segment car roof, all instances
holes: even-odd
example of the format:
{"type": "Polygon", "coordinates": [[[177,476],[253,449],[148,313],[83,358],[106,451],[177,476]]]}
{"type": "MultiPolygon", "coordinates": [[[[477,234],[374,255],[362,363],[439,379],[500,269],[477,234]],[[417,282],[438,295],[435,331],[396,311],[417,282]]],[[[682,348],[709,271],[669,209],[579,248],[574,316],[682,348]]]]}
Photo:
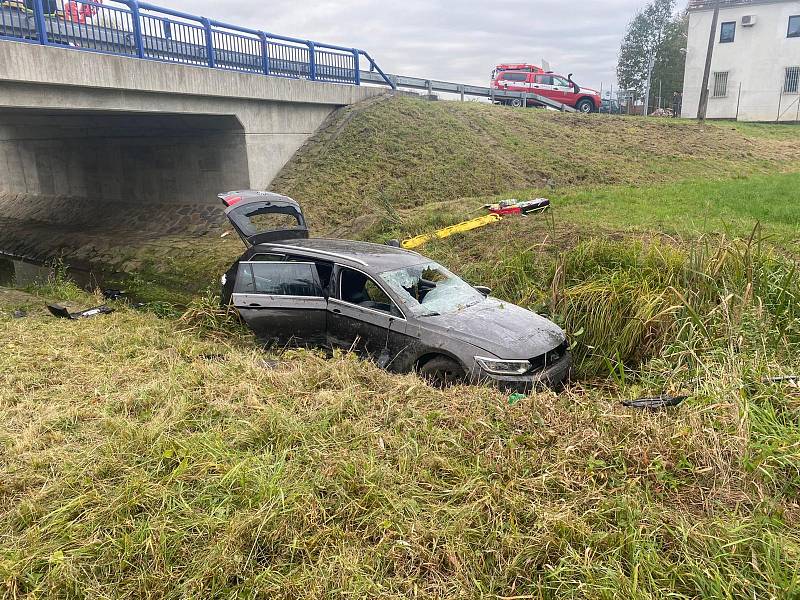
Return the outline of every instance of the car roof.
{"type": "Polygon", "coordinates": [[[288,240],[284,243],[279,241],[254,247],[251,252],[254,256],[260,252],[291,251],[337,262],[350,264],[357,267],[367,267],[376,272],[399,269],[432,261],[415,252],[396,247],[366,242],[338,239],[311,238],[311,239],[288,240]]]}

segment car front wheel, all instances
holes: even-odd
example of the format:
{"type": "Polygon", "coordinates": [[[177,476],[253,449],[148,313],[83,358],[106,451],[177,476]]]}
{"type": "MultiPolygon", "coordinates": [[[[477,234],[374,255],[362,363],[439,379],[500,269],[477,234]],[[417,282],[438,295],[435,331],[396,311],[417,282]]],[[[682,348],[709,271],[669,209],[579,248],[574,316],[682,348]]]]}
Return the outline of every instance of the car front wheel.
{"type": "Polygon", "coordinates": [[[434,387],[443,388],[458,384],[464,381],[465,375],[464,371],[460,365],[454,360],[443,356],[438,356],[428,361],[418,369],[419,375],[434,387]]]}
{"type": "Polygon", "coordinates": [[[576,108],[579,112],[586,114],[590,113],[594,111],[594,104],[591,100],[587,99],[582,99],[577,103],[576,108]]]}

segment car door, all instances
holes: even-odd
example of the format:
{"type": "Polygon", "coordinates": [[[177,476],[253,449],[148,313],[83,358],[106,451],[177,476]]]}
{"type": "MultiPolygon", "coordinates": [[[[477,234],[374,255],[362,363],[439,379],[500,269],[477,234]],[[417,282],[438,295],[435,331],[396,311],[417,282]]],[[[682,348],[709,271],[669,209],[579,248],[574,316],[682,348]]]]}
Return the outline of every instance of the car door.
{"type": "Polygon", "coordinates": [[[367,274],[359,270],[338,265],[333,272],[332,291],[328,304],[328,337],[330,345],[352,350],[375,357],[385,356],[388,363],[381,366],[400,369],[404,363],[402,357],[419,337],[419,332],[415,333],[397,304],[379,283],[367,274]]]}
{"type": "Polygon", "coordinates": [[[241,316],[260,341],[268,345],[276,344],[301,346],[312,345],[324,345],[327,341],[327,300],[321,285],[315,264],[311,262],[290,262],[253,261],[239,263],[232,299],[233,304],[241,316]]]}

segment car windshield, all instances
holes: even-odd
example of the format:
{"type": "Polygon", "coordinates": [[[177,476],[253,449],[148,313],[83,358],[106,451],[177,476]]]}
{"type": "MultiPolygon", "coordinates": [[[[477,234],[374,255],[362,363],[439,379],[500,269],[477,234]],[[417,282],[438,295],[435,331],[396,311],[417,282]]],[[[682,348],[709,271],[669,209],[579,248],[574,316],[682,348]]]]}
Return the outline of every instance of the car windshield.
{"type": "Polygon", "coordinates": [[[428,263],[388,272],[382,273],[381,277],[402,300],[405,305],[417,316],[430,316],[451,313],[484,301],[485,297],[473,287],[437,263],[428,263]]]}

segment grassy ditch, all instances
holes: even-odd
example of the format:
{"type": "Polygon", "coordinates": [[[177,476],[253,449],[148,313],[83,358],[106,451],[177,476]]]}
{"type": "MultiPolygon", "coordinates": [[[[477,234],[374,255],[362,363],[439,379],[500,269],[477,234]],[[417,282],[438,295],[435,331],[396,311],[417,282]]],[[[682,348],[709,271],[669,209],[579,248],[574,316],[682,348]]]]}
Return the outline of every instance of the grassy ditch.
{"type": "Polygon", "coordinates": [[[423,252],[505,299],[547,314],[570,331],[580,378],[560,396],[544,391],[517,403],[488,387],[430,388],[415,376],[394,376],[350,355],[292,351],[270,362],[214,296],[219,276],[242,250],[233,236],[168,241],[132,258],[141,273],[130,283],[138,297],[159,301],[141,312],[120,304],[111,316],[77,322],[53,319],[44,309],[45,300],[69,300],[83,307],[101,302],[59,275],[27,292],[0,290],[0,598],[486,598],[494,600],[568,598],[800,598],[800,394],[795,386],[770,379],[800,372],[800,276],[797,272],[795,173],[800,156],[793,128],[574,117],[541,112],[396,99],[358,112],[323,143],[309,146],[281,177],[281,188],[305,203],[316,234],[335,231],[380,241],[451,224],[496,195],[514,189],[553,197],[556,208],[546,217],[510,219],[487,229],[431,244],[423,252]],[[624,408],[620,401],[663,392],[686,394],[689,400],[669,411],[645,412],[624,408]],[[169,302],[189,306],[174,319],[169,302]]]}
{"type": "MultiPolygon", "coordinates": [[[[582,243],[548,261],[520,252],[474,268],[471,274],[494,286],[501,297],[547,308],[576,334],[584,371],[596,377],[557,396],[543,392],[516,404],[489,387],[430,388],[413,376],[393,376],[343,353],[327,360],[311,352],[289,352],[272,368],[208,298],[197,300],[180,322],[125,309],[107,317],[79,322],[53,320],[41,310],[43,296],[68,293],[87,305],[95,299],[52,287],[27,296],[0,294],[0,449],[0,595],[10,598],[362,597],[625,598],[791,598],[800,594],[800,434],[800,393],[788,385],[766,383],[766,378],[798,371],[798,280],[791,262],[760,247],[756,239],[700,244],[686,248],[626,241],[582,243]],[[669,412],[645,413],[620,407],[619,400],[664,391],[687,392],[691,399],[669,412]],[[11,318],[20,303],[32,310],[26,319],[11,318]]],[[[444,243],[433,248],[438,255],[451,251],[444,243]]]]}

